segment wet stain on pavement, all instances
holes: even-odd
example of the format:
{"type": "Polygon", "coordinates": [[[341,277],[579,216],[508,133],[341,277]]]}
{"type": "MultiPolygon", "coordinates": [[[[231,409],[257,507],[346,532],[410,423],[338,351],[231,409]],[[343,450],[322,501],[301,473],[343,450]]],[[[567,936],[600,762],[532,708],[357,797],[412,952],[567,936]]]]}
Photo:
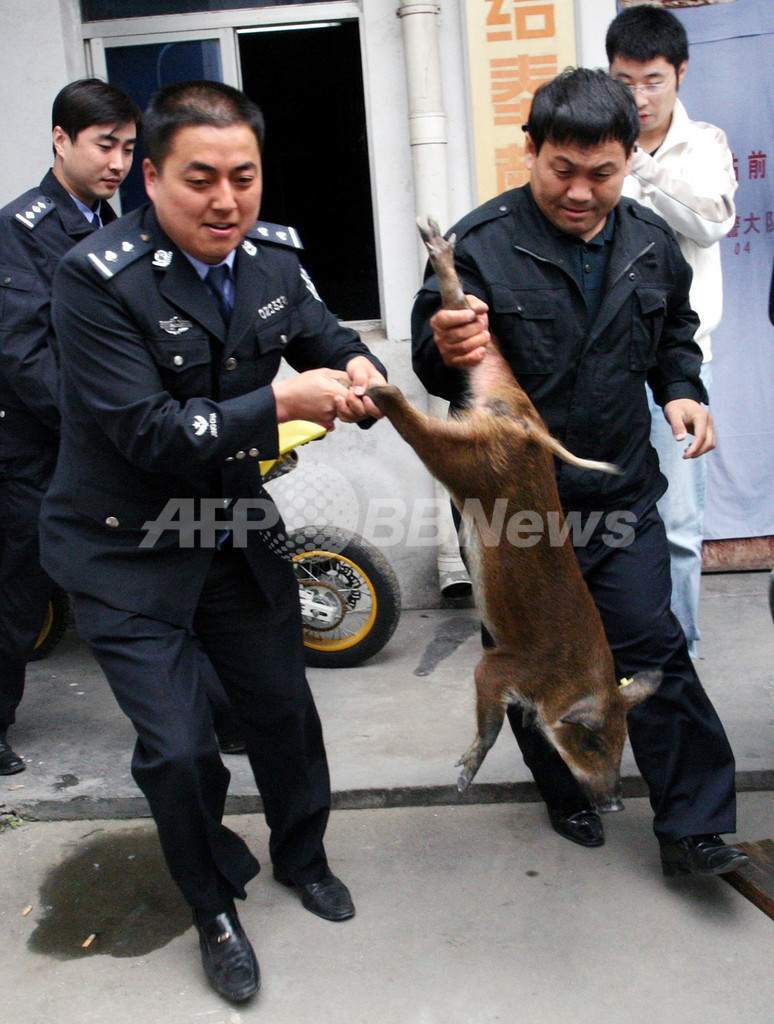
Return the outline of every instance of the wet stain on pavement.
{"type": "Polygon", "coordinates": [[[40,887],[39,904],[43,913],[28,941],[29,950],[66,960],[101,954],[117,957],[142,956],[164,946],[192,926],[190,910],[170,878],[154,828],[150,827],[118,832],[93,832],[85,837],[70,856],[50,870],[40,887]]]}
{"type": "Polygon", "coordinates": [[[60,791],[78,785],[80,781],[78,777],[72,774],[66,773],[67,774],[60,775],[57,782],[53,784],[53,790],[60,791]]]}
{"type": "Polygon", "coordinates": [[[431,674],[440,662],[452,655],[457,648],[471,636],[479,630],[480,624],[477,618],[466,616],[455,616],[446,619],[440,623],[433,638],[425,649],[418,666],[414,671],[414,676],[426,676],[431,674]]]}

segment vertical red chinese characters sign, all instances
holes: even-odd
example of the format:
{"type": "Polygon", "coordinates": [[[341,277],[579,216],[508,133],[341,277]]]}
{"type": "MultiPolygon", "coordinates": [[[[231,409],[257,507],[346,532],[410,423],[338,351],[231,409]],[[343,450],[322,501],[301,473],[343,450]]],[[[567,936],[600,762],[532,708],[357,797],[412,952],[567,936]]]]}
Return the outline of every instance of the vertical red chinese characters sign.
{"type": "Polygon", "coordinates": [[[520,126],[526,121],[535,90],[565,67],[575,63],[574,0],[465,0],[470,82],[469,89],[473,119],[477,197],[479,202],[524,183],[528,177],[524,164],[524,136],[520,126]]]}

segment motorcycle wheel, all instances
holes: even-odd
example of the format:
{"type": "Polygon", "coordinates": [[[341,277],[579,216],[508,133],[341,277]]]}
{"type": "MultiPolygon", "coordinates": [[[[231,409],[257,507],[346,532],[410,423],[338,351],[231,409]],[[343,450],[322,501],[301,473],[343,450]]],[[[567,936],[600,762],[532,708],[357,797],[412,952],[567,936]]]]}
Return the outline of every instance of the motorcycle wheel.
{"type": "Polygon", "coordinates": [[[301,597],[306,664],[314,667],[343,668],[359,665],[382,649],[393,635],[400,616],[401,599],[398,579],[384,556],[361,537],[348,535],[334,527],[308,526],[291,533],[288,538],[295,553],[292,557],[301,597]]]}
{"type": "Polygon", "coordinates": [[[29,661],[36,661],[41,660],[49,655],[57,645],[66,631],[70,620],[70,602],[68,594],[57,586],[52,593],[47,609],[43,625],[31,657],[29,661]]]}

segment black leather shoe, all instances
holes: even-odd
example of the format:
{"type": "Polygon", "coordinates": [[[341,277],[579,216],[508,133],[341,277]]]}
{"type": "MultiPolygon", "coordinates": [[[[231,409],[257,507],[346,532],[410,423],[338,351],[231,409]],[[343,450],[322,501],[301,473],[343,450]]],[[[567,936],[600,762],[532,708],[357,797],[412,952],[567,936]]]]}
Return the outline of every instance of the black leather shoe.
{"type": "Polygon", "coordinates": [[[733,871],[748,864],[750,858],[738,848],[725,844],[718,834],[703,834],[683,838],[674,843],[660,843],[660,848],[663,874],[667,877],[672,877],[691,874],[700,875],[718,875],[733,871]]]}
{"type": "Polygon", "coordinates": [[[274,878],[283,885],[295,888],[305,909],[329,921],[342,921],[354,916],[355,908],[349,891],[342,881],[328,871],[319,881],[308,883],[295,883],[275,867],[273,870],[274,878]]]}
{"type": "Polygon", "coordinates": [[[548,814],[552,826],[557,833],[569,840],[585,847],[597,847],[603,845],[605,840],[603,825],[599,814],[592,808],[583,809],[568,815],[552,808],[548,807],[548,814]]]}
{"type": "Polygon", "coordinates": [[[243,930],[235,910],[229,910],[217,914],[194,911],[194,922],[197,928],[204,971],[210,983],[219,994],[234,1002],[244,1002],[257,992],[260,987],[260,969],[252,947],[243,930]]]}
{"type": "Polygon", "coordinates": [[[0,775],[10,775],[22,772],[26,767],[23,761],[10,745],[4,737],[0,737],[0,775]]]}

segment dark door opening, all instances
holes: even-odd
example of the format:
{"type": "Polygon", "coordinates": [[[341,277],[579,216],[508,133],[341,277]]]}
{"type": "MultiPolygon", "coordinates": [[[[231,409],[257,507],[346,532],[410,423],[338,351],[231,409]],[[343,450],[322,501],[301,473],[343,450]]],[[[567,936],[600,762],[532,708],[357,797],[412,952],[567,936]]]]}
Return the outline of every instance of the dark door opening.
{"type": "Polygon", "coordinates": [[[331,25],[239,33],[239,51],[244,92],[262,108],[266,122],[266,142],[263,155],[264,193],[260,216],[265,220],[295,227],[304,245],[301,259],[326,304],[339,319],[350,321],[377,320],[380,314],[358,23],[355,19],[331,25]]]}

